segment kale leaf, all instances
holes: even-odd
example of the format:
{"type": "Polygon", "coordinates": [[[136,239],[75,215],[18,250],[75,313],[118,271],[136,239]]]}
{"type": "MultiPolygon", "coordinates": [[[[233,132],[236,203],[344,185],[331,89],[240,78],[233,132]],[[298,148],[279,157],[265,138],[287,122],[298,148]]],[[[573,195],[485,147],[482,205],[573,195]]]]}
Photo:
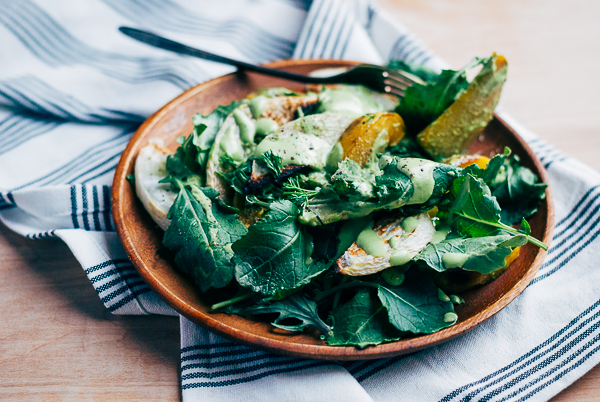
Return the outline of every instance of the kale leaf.
{"type": "Polygon", "coordinates": [[[203,292],[212,287],[220,288],[228,284],[233,277],[234,265],[231,261],[232,255],[229,246],[247,233],[246,227],[237,219],[237,215],[227,210],[222,210],[215,200],[218,195],[216,191],[210,188],[200,188],[194,185],[187,187],[176,178],[172,178],[175,186],[179,187],[179,193],[168,213],[168,218],[172,221],[163,238],[163,245],[175,252],[175,263],[180,270],[192,276],[203,292]]]}
{"type": "Polygon", "coordinates": [[[450,268],[456,268],[460,267],[466,270],[479,272],[485,274],[495,271],[504,267],[506,263],[505,259],[511,253],[513,248],[524,245],[528,239],[523,235],[512,236],[510,235],[498,235],[473,238],[459,238],[446,240],[433,244],[429,244],[415,257],[414,261],[423,261],[430,267],[439,272],[443,272],[450,268]],[[450,260],[450,255],[454,261],[450,260]],[[456,265],[456,261],[461,262],[456,265]]]}
{"type": "MultiPolygon", "coordinates": [[[[190,150],[189,145],[194,134],[191,134],[188,138],[180,137],[181,145],[177,149],[175,153],[167,156],[166,165],[167,170],[170,176],[176,178],[185,183],[189,181],[199,185],[203,185],[203,175],[198,175],[197,163],[189,164],[190,158],[187,156],[196,151],[186,152],[186,148],[190,150]]],[[[171,181],[167,177],[166,182],[171,181]]]]}
{"type": "Polygon", "coordinates": [[[495,180],[491,181],[490,187],[492,194],[496,197],[498,202],[502,209],[501,214],[501,220],[505,223],[510,225],[519,223],[522,219],[526,219],[533,215],[538,209],[541,202],[545,199],[546,183],[539,182],[539,178],[528,168],[520,165],[518,156],[514,155],[506,160],[503,165],[504,171],[495,180]]]}
{"type": "Polygon", "coordinates": [[[331,329],[319,316],[317,310],[317,304],[300,293],[296,293],[281,300],[273,303],[263,304],[259,304],[245,308],[238,313],[242,315],[252,314],[254,315],[270,313],[279,313],[278,317],[272,322],[273,326],[292,332],[301,331],[308,326],[312,326],[320,330],[326,335],[332,335],[331,329]],[[290,318],[300,320],[300,323],[295,325],[284,325],[279,322],[290,318]]]}
{"type": "MultiPolygon", "coordinates": [[[[516,235],[525,234],[528,241],[545,250],[548,248],[544,243],[530,236],[526,230],[519,231],[501,222],[501,210],[496,198],[492,196],[489,188],[482,179],[475,177],[465,169],[460,176],[453,181],[450,191],[453,201],[447,213],[448,220],[462,235],[472,237],[480,237],[494,235],[500,230],[516,235]]],[[[446,215],[444,210],[442,216],[446,215]]]]}
{"type": "Polygon", "coordinates": [[[306,235],[297,219],[299,212],[296,206],[292,202],[285,200],[279,200],[270,204],[270,211],[256,223],[249,227],[248,234],[233,244],[232,248],[235,254],[235,277],[240,285],[268,296],[275,295],[278,291],[293,289],[306,284],[315,276],[327,268],[328,264],[316,262],[311,263],[309,259],[312,248],[312,237],[306,235]]]}
{"type": "MultiPolygon", "coordinates": [[[[476,59],[464,68],[458,71],[448,70],[443,70],[439,75],[430,70],[418,70],[408,71],[420,76],[426,81],[423,83],[416,83],[405,90],[405,95],[396,109],[396,111],[403,119],[406,125],[408,134],[412,136],[417,134],[442,114],[467,88],[469,84],[466,75],[466,70],[475,66],[480,61],[476,59]]],[[[410,66],[405,64],[405,68],[410,66]]]]}
{"type": "Polygon", "coordinates": [[[181,137],[177,140],[180,144],[175,154],[167,156],[167,169],[171,175],[182,181],[189,182],[189,177],[194,177],[194,182],[201,186],[205,184],[204,174],[209,153],[218,132],[226,118],[235,109],[244,102],[239,101],[234,101],[230,105],[217,107],[213,112],[205,116],[198,113],[191,119],[194,126],[192,133],[187,137],[181,137]]]}
{"type": "Polygon", "coordinates": [[[406,273],[406,280],[399,286],[392,286],[386,283],[379,283],[377,294],[383,305],[387,310],[390,323],[400,331],[415,333],[432,333],[453,325],[456,321],[452,302],[441,301],[438,297],[438,289],[429,275],[420,271],[411,270],[406,273]]]}
{"type": "Polygon", "coordinates": [[[335,346],[348,346],[353,345],[362,348],[372,345],[376,345],[397,340],[401,338],[401,332],[389,323],[386,310],[376,296],[372,295],[368,290],[363,289],[358,291],[354,297],[335,311],[332,316],[334,324],[333,329],[333,334],[327,338],[328,345],[335,346]]]}
{"type": "Polygon", "coordinates": [[[340,243],[340,239],[338,235],[339,231],[340,231],[339,224],[335,223],[334,224],[319,226],[318,228],[310,227],[305,228],[307,231],[313,238],[314,251],[313,249],[312,257],[317,260],[328,261],[332,262],[339,257],[337,254],[340,243]]]}
{"type": "Polygon", "coordinates": [[[225,106],[219,106],[212,112],[205,116],[198,113],[192,118],[192,122],[195,126],[193,134],[198,134],[193,137],[193,145],[197,147],[198,154],[196,158],[201,170],[204,171],[210,150],[214,142],[216,136],[223,123],[229,114],[245,102],[241,101],[235,101],[230,104],[225,106]],[[201,130],[202,125],[206,126],[206,129],[201,130]]]}
{"type": "Polygon", "coordinates": [[[500,208],[496,200],[492,195],[488,187],[482,179],[476,178],[472,175],[468,173],[459,177],[452,182],[451,192],[454,197],[454,201],[450,209],[451,222],[456,226],[460,233],[466,236],[477,237],[487,236],[496,232],[498,228],[496,225],[490,225],[490,223],[496,224],[500,222],[500,208]]]}

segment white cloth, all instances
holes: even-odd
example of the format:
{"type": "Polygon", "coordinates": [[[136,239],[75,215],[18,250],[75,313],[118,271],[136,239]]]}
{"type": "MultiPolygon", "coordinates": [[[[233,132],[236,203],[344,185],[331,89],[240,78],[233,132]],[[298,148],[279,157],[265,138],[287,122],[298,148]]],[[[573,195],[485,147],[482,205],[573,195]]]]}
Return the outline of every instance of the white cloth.
{"type": "MultiPolygon", "coordinates": [[[[401,25],[389,19],[382,10],[369,0],[275,0],[195,1],[159,0],[140,2],[133,0],[23,0],[0,2],[0,220],[12,230],[30,238],[57,237],[68,243],[107,308],[115,314],[176,314],[146,286],[127,259],[116,236],[110,210],[110,184],[118,158],[136,127],[151,113],[190,86],[234,70],[230,67],[176,55],[137,43],[118,32],[119,25],[142,27],[206,50],[256,63],[285,58],[340,58],[379,63],[392,59],[408,60],[438,68],[444,65],[401,25]]],[[[600,174],[563,154],[505,116],[531,146],[547,168],[554,195],[557,225],[548,258],[529,287],[509,306],[471,332],[445,344],[406,356],[377,360],[344,363],[298,359],[263,352],[224,340],[181,318],[181,381],[183,400],[237,401],[242,400],[283,401],[499,401],[548,400],[600,361],[600,270],[596,269],[600,246],[600,174]]]]}

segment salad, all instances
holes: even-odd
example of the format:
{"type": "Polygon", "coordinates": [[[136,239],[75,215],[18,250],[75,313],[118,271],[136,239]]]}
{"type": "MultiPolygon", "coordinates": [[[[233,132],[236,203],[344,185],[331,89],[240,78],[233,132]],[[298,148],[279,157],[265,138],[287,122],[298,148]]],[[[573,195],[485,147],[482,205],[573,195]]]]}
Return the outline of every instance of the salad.
{"type": "Polygon", "coordinates": [[[465,302],[459,294],[497,278],[519,254],[520,247],[529,242],[546,250],[547,246],[533,237],[526,219],[535,213],[545,195],[546,186],[508,150],[491,158],[464,153],[492,118],[506,75],[507,65],[503,56],[493,56],[474,60],[462,70],[437,72],[400,62],[391,62],[389,67],[404,70],[419,78],[420,82],[407,89],[402,100],[359,86],[342,85],[308,88],[302,93],[283,88],[261,89],[244,99],[219,107],[207,116],[193,116],[194,132],[177,140],[180,145],[174,153],[156,140],[141,149],[136,160],[134,181],[137,195],[158,226],[164,230],[163,244],[180,271],[192,278],[216,312],[269,319],[275,327],[289,331],[309,331],[332,345],[365,347],[420,334],[430,334],[457,323],[458,317],[453,306],[465,302]],[[474,69],[480,69],[471,81],[466,74],[474,69]]]}

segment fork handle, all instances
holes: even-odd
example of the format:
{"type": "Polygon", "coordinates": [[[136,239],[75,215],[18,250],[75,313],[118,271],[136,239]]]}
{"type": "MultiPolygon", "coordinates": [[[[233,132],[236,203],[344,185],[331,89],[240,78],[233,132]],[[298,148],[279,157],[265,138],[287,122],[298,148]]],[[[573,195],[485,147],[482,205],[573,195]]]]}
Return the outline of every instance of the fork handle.
{"type": "Polygon", "coordinates": [[[151,32],[128,27],[120,27],[119,30],[126,35],[132,38],[155,47],[181,54],[192,56],[216,62],[235,66],[239,69],[304,83],[330,83],[329,77],[314,77],[286,72],[285,71],[263,67],[218,55],[185,45],[157,35],[151,32]]]}

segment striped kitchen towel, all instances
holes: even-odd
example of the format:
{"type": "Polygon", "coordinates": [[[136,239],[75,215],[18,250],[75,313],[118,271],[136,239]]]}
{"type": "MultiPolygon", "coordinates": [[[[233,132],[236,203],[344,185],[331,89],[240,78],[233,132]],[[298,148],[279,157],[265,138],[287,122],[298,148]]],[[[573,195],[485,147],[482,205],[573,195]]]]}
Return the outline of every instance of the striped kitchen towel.
{"type": "MultiPolygon", "coordinates": [[[[110,184],[119,156],[134,131],[145,118],[188,87],[234,70],[229,67],[176,55],[142,45],[117,32],[120,25],[141,27],[209,51],[257,63],[286,58],[340,58],[378,63],[397,58],[439,68],[445,65],[409,32],[369,0],[234,0],[230,1],[136,0],[20,0],[0,2],[0,218],[11,230],[31,238],[59,237],[71,248],[106,307],[115,314],[176,314],[143,283],[119,244],[110,212],[110,184]]],[[[554,193],[557,223],[549,256],[530,286],[508,307],[470,333],[442,345],[406,356],[377,360],[342,363],[291,358],[249,348],[218,337],[181,318],[181,385],[184,400],[236,401],[243,400],[282,401],[499,401],[548,400],[600,361],[600,270],[594,269],[600,249],[600,175],[567,156],[504,116],[528,142],[546,166],[554,193]]]]}

